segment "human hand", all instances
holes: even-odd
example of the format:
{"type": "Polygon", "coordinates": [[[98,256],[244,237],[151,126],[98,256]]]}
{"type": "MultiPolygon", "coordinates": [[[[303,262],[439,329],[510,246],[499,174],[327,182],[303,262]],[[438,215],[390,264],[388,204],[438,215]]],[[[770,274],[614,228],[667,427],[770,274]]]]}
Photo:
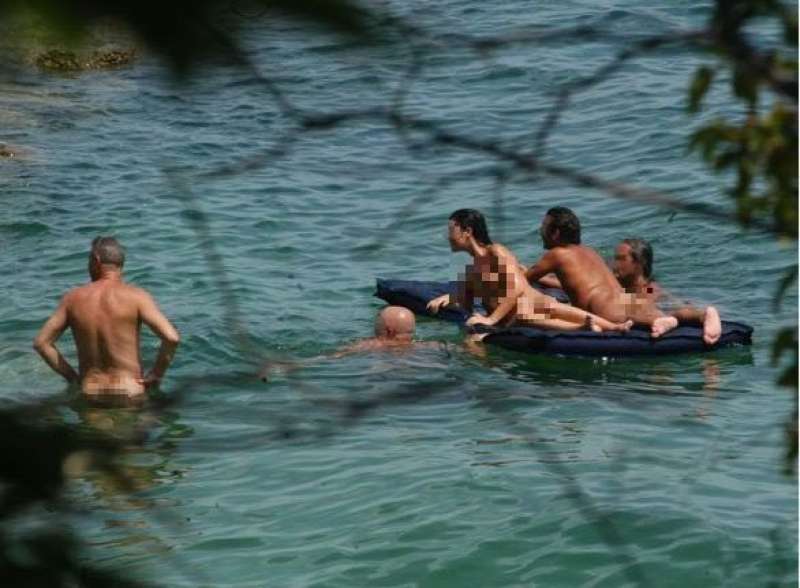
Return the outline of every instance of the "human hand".
{"type": "Polygon", "coordinates": [[[427,303],[426,308],[429,312],[433,314],[437,314],[441,308],[449,304],[450,302],[450,298],[449,294],[445,294],[435,298],[431,300],[427,303]]]}
{"type": "Polygon", "coordinates": [[[478,325],[494,326],[494,322],[488,317],[482,315],[475,312],[466,322],[466,326],[471,327],[478,325]]]}

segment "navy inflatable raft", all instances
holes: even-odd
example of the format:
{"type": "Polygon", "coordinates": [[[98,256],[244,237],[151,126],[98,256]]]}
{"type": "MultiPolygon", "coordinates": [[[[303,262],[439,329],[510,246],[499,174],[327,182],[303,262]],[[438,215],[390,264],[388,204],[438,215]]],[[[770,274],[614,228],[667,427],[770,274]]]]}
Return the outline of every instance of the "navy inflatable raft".
{"type": "MultiPolygon", "coordinates": [[[[501,329],[485,329],[489,332],[483,342],[522,352],[578,356],[621,357],[705,352],[729,346],[751,344],[753,328],[741,323],[722,321],[722,336],[714,346],[706,345],[702,339],[702,328],[692,326],[681,326],[658,338],[652,338],[647,329],[635,328],[626,333],[578,331],[564,332],[527,327],[516,327],[501,329]]],[[[393,305],[405,306],[420,316],[431,316],[463,325],[468,317],[461,309],[445,308],[436,315],[431,315],[426,309],[426,302],[442,294],[455,292],[456,282],[438,282],[378,279],[376,296],[393,305]]],[[[544,290],[549,294],[563,299],[563,291],[544,290]]]]}

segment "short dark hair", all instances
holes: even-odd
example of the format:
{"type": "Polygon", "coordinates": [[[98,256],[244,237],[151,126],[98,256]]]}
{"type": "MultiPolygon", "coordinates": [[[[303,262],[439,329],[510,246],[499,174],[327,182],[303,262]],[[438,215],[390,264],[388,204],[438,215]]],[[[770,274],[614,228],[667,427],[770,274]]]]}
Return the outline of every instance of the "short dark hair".
{"type": "Polygon", "coordinates": [[[645,278],[650,279],[652,274],[653,262],[653,252],[652,247],[648,241],[640,238],[626,238],[621,242],[628,245],[631,251],[631,256],[634,261],[640,264],[645,278]]]}
{"type": "Polygon", "coordinates": [[[448,219],[455,222],[460,228],[464,229],[468,228],[472,230],[472,234],[477,242],[483,245],[491,245],[492,241],[489,236],[488,230],[485,219],[482,213],[474,209],[460,209],[453,212],[448,219]]]}
{"type": "Polygon", "coordinates": [[[98,236],[92,241],[91,250],[91,255],[96,257],[101,264],[113,265],[122,268],[125,260],[125,252],[121,245],[114,237],[98,236]]]}
{"type": "Polygon", "coordinates": [[[581,230],[580,223],[578,218],[571,209],[559,206],[551,208],[547,212],[547,216],[551,217],[550,230],[558,229],[560,237],[559,242],[565,244],[580,244],[581,240],[580,234],[581,230]]]}

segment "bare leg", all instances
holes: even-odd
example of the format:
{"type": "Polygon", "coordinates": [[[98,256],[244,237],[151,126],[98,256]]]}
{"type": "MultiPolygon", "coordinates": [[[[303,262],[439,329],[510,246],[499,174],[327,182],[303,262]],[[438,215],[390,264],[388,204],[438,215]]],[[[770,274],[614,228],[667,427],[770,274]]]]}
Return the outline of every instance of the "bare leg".
{"type": "Polygon", "coordinates": [[[551,330],[569,331],[573,331],[591,329],[593,330],[590,323],[576,323],[558,319],[539,318],[528,317],[524,318],[519,318],[513,322],[512,326],[525,326],[551,330]]]}
{"type": "Polygon", "coordinates": [[[632,321],[624,321],[619,323],[613,322],[594,314],[573,306],[561,303],[550,297],[533,290],[533,295],[521,297],[518,303],[517,319],[528,321],[558,321],[549,326],[542,325],[540,328],[548,328],[566,330],[588,329],[596,332],[615,331],[628,331],[633,325],[632,321]],[[554,325],[568,323],[569,327],[554,325]]]}
{"type": "Polygon", "coordinates": [[[533,326],[538,328],[568,331],[583,330],[591,330],[595,332],[616,331],[624,332],[630,329],[633,323],[629,321],[622,323],[615,323],[581,309],[562,304],[549,297],[547,301],[534,300],[524,297],[518,301],[514,324],[533,326]]]}
{"type": "Polygon", "coordinates": [[[684,323],[702,325],[704,342],[709,345],[715,344],[719,339],[721,335],[721,322],[719,314],[716,308],[712,306],[708,306],[703,310],[688,306],[671,313],[680,323],[684,323]]]}
{"type": "Polygon", "coordinates": [[[711,345],[717,343],[721,336],[721,321],[718,312],[714,306],[708,306],[705,311],[703,326],[703,338],[706,344],[711,345]]]}
{"type": "Polygon", "coordinates": [[[631,319],[620,323],[613,322],[593,314],[587,312],[587,322],[591,322],[593,331],[600,332],[626,332],[630,330],[634,323],[631,319]]]}
{"type": "Polygon", "coordinates": [[[623,294],[620,301],[626,310],[627,317],[635,323],[651,327],[651,336],[654,338],[660,337],[678,326],[678,319],[673,316],[666,315],[657,308],[653,302],[643,297],[627,294],[623,294]]]}

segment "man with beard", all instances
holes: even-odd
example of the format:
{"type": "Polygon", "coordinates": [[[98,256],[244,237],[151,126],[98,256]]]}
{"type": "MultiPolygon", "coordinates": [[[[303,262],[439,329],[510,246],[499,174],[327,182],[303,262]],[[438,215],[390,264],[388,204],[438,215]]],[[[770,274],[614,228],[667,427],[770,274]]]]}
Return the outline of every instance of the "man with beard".
{"type": "Polygon", "coordinates": [[[630,320],[637,324],[650,327],[652,337],[658,337],[677,327],[678,319],[661,312],[651,300],[626,293],[604,261],[594,249],[581,244],[580,233],[580,223],[577,216],[569,209],[561,206],[549,209],[542,222],[540,232],[544,247],[547,251],[538,262],[525,271],[525,276],[530,283],[554,273],[573,305],[613,322],[620,323],[630,320]]]}

